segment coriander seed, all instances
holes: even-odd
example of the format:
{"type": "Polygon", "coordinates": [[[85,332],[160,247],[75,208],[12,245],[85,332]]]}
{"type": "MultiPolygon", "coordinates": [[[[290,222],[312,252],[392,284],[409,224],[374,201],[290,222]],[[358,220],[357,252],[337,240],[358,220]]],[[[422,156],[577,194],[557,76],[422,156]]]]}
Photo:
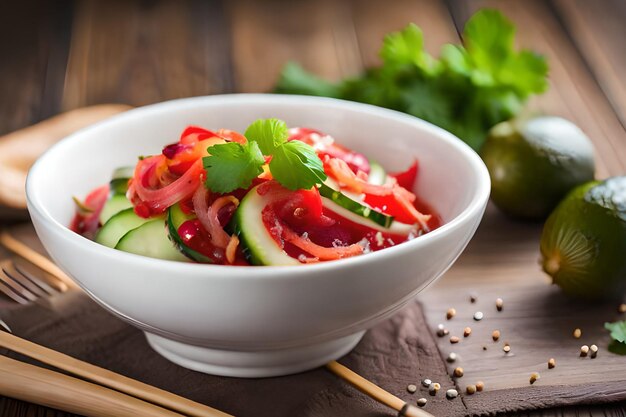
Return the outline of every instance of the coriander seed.
{"type": "Polygon", "coordinates": [[[460,339],[460,338],[456,336],[452,336],[451,338],[450,336],[450,343],[453,344],[459,343],[460,339]]]}
{"type": "Polygon", "coordinates": [[[407,391],[410,393],[415,393],[417,390],[417,386],[414,384],[409,384],[407,387],[407,391]]]}
{"type": "Polygon", "coordinates": [[[458,359],[458,355],[456,353],[452,352],[447,356],[446,361],[449,363],[453,363],[458,359]]]}
{"type": "Polygon", "coordinates": [[[453,374],[455,377],[459,378],[463,376],[464,374],[463,368],[459,367],[458,367],[454,369],[453,374]]]}
{"type": "Polygon", "coordinates": [[[495,305],[496,304],[497,311],[502,311],[503,307],[503,300],[502,298],[498,298],[497,297],[495,305]]]}
{"type": "Polygon", "coordinates": [[[446,317],[448,321],[449,320],[453,318],[456,314],[456,310],[453,308],[449,308],[446,313],[446,317]]]}
{"type": "Polygon", "coordinates": [[[555,368],[556,364],[556,362],[554,358],[550,358],[548,361],[548,369],[552,369],[555,368]]]}
{"type": "Polygon", "coordinates": [[[427,399],[425,398],[419,398],[417,401],[417,405],[420,407],[424,407],[427,403],[427,399]]]}
{"type": "Polygon", "coordinates": [[[439,337],[443,337],[449,334],[449,330],[447,329],[438,329],[437,332],[437,336],[439,337]]]}
{"type": "Polygon", "coordinates": [[[450,400],[455,399],[458,395],[458,391],[454,389],[450,389],[446,391],[446,398],[450,400]]]}
{"type": "Polygon", "coordinates": [[[507,354],[509,353],[511,349],[510,345],[505,345],[503,348],[504,353],[507,354]]]}
{"type": "Polygon", "coordinates": [[[472,293],[469,298],[471,303],[475,303],[477,300],[477,295],[472,293]]]}
{"type": "Polygon", "coordinates": [[[590,349],[589,346],[585,345],[582,345],[580,349],[580,357],[586,357],[588,354],[590,349]]]}
{"type": "Polygon", "coordinates": [[[426,387],[427,389],[432,383],[432,381],[430,379],[426,378],[421,381],[422,386],[426,387]]]}
{"type": "Polygon", "coordinates": [[[484,314],[482,312],[478,311],[479,312],[474,313],[473,318],[475,321],[479,321],[483,319],[484,318],[484,314]]]}
{"type": "Polygon", "coordinates": [[[501,335],[499,330],[494,330],[492,333],[492,337],[493,341],[498,341],[501,335]]]}
{"type": "Polygon", "coordinates": [[[466,388],[466,393],[469,395],[474,395],[472,394],[476,393],[477,389],[476,385],[467,385],[466,388]]]}
{"type": "Polygon", "coordinates": [[[478,381],[477,383],[476,381],[476,389],[478,392],[482,392],[484,388],[484,383],[482,381],[478,381]]]}
{"type": "Polygon", "coordinates": [[[618,310],[619,313],[626,313],[626,303],[623,303],[619,305],[618,310]]]}
{"type": "Polygon", "coordinates": [[[464,337],[468,337],[471,334],[472,330],[470,327],[466,327],[464,330],[464,334],[463,332],[464,337]]]}
{"type": "Polygon", "coordinates": [[[593,344],[590,347],[590,357],[592,358],[596,358],[599,349],[598,349],[597,345],[593,344]]]}
{"type": "Polygon", "coordinates": [[[535,372],[533,373],[532,373],[529,380],[531,385],[535,383],[536,381],[540,379],[540,374],[536,372],[535,372]]]}
{"type": "Polygon", "coordinates": [[[582,335],[582,332],[580,328],[575,328],[573,332],[573,337],[576,339],[580,339],[582,335]]]}

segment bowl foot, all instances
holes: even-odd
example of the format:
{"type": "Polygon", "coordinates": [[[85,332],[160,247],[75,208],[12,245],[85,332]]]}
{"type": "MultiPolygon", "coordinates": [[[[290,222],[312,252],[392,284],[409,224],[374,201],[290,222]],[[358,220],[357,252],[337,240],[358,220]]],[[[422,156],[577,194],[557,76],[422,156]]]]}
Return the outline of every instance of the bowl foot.
{"type": "Polygon", "coordinates": [[[208,374],[233,377],[253,378],[278,376],[296,373],[312,369],[323,365],[332,360],[336,360],[351,351],[361,339],[365,332],[363,331],[337,339],[320,343],[298,347],[280,349],[249,351],[242,351],[210,348],[186,344],[146,332],[146,337],[150,346],[167,359],[183,367],[208,374]]]}

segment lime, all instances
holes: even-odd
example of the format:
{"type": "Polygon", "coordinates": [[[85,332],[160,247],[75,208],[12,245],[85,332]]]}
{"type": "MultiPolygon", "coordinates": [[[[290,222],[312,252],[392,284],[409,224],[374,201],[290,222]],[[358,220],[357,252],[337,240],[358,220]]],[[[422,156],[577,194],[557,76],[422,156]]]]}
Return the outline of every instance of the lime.
{"type": "Polygon", "coordinates": [[[544,219],[571,189],[594,178],[594,156],[593,147],[587,136],[575,125],[569,121],[559,117],[542,116],[523,120],[513,120],[500,123],[492,128],[486,141],[481,150],[481,155],[490,173],[492,184],[491,198],[495,205],[504,212],[514,217],[530,219],[544,219]]]}
{"type": "Polygon", "coordinates": [[[543,229],[540,248],[542,257],[541,262],[544,271],[552,277],[554,283],[558,285],[568,294],[585,298],[620,298],[626,293],[626,176],[612,177],[602,182],[594,181],[579,186],[570,192],[549,217],[543,229]]]}

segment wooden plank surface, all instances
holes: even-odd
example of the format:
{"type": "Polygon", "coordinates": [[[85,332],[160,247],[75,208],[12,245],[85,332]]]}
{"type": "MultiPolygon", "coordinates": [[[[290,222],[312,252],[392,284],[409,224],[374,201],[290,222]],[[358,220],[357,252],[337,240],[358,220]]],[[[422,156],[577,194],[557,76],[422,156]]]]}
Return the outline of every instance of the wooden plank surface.
{"type": "MultiPolygon", "coordinates": [[[[626,172],[626,134],[623,127],[624,70],[623,25],[624,9],[619,0],[594,2],[559,0],[553,2],[536,0],[476,1],[399,0],[392,3],[380,0],[329,1],[307,2],[302,0],[255,2],[251,0],[224,1],[123,1],[99,2],[92,0],[56,3],[56,7],[36,7],[46,3],[30,1],[0,6],[0,40],[0,54],[11,59],[0,59],[0,111],[0,133],[28,125],[59,110],[103,102],[124,102],[135,106],[177,97],[235,91],[253,92],[270,90],[284,61],[296,60],[319,75],[332,79],[356,74],[364,67],[375,65],[383,34],[414,21],[424,29],[427,49],[436,55],[442,42],[458,42],[457,31],[471,12],[482,6],[496,6],[517,23],[520,44],[547,54],[551,67],[551,91],[533,102],[534,107],[572,119],[591,136],[598,151],[598,173],[600,177],[626,172]]],[[[582,325],[586,343],[606,343],[598,322],[611,315],[610,306],[592,310],[597,316],[567,317],[563,312],[572,307],[547,285],[536,264],[540,225],[512,223],[491,209],[477,236],[455,267],[423,296],[431,298],[426,310],[435,326],[448,306],[456,306],[460,316],[448,324],[455,333],[469,322],[474,334],[457,346],[466,373],[461,382],[482,378],[490,389],[523,387],[530,368],[543,373],[538,388],[572,375],[578,383],[613,366],[604,350],[597,359],[584,361],[575,356],[579,342],[568,338],[573,326],[582,325]],[[503,339],[511,343],[514,355],[506,357],[488,337],[494,325],[503,328],[503,339]],[[556,370],[541,372],[549,351],[559,361],[556,370]],[[505,298],[505,310],[498,316],[490,307],[496,295],[505,298]],[[479,306],[488,317],[476,325],[468,316],[479,306]],[[478,292],[480,301],[475,307],[466,301],[471,290],[478,292]],[[504,328],[512,317],[526,324],[517,328],[504,328]],[[482,340],[487,340],[488,351],[482,351],[482,340]],[[547,324],[544,314],[556,316],[547,324]]],[[[626,404],[583,406],[506,415],[543,416],[625,416],[626,404]]],[[[2,397],[0,409],[1,416],[70,415],[2,397]]],[[[609,380],[619,379],[619,372],[604,372],[609,380]]],[[[442,352],[447,353],[451,346],[440,341],[442,352]]]]}

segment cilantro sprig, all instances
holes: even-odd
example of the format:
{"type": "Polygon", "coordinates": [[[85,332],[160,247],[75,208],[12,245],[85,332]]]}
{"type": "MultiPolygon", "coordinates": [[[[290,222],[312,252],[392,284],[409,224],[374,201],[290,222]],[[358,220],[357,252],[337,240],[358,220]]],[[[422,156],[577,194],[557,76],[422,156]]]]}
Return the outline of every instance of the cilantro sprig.
{"type": "Polygon", "coordinates": [[[288,130],[285,122],[277,119],[259,119],[252,123],[246,130],[244,134],[248,141],[246,144],[231,142],[212,146],[207,149],[210,155],[203,158],[203,165],[207,172],[206,186],[213,192],[222,193],[230,192],[236,189],[249,187],[253,179],[263,172],[263,166],[266,162],[266,157],[270,157],[269,169],[274,179],[290,190],[307,189],[326,180],[322,162],[317,155],[312,147],[300,141],[288,141],[288,130]]]}
{"type": "Polygon", "coordinates": [[[605,328],[611,332],[610,335],[612,340],[608,347],[611,352],[622,355],[626,355],[626,320],[610,323],[605,323],[605,328]]]}
{"type": "Polygon", "coordinates": [[[463,45],[445,44],[438,59],[425,52],[423,34],[420,28],[412,23],[401,31],[386,35],[380,53],[383,65],[368,70],[360,76],[335,83],[330,83],[311,74],[295,63],[286,64],[274,91],[281,93],[326,96],[362,102],[402,111],[433,123],[455,134],[475,149],[479,149],[491,127],[518,114],[529,96],[543,92],[548,88],[547,77],[548,67],[545,58],[528,50],[518,51],[515,47],[515,26],[497,10],[484,9],[479,11],[467,22],[462,35],[463,45]]]}

